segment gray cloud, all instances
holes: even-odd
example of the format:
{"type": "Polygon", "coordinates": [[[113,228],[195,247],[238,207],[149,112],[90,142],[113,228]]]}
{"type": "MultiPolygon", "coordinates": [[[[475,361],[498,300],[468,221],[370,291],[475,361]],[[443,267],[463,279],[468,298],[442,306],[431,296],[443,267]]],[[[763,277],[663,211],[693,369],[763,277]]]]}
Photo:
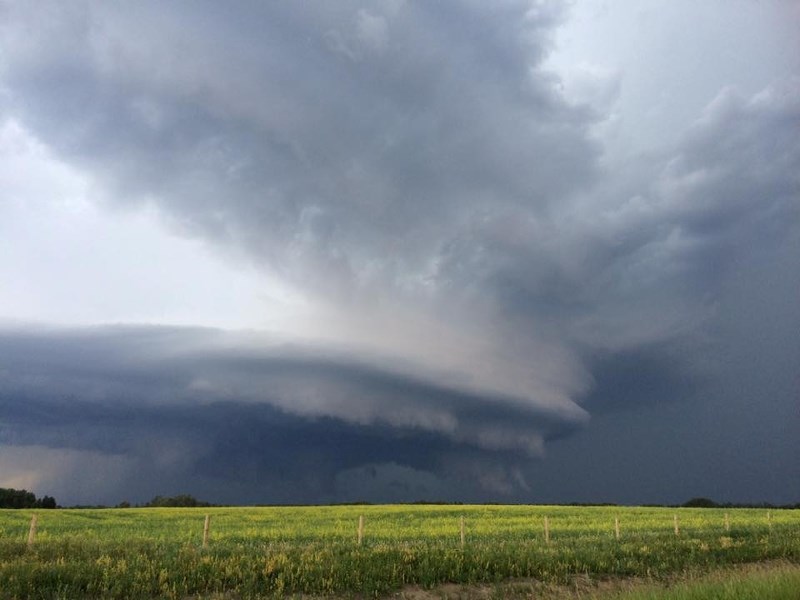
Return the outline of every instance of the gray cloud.
{"type": "MultiPolygon", "coordinates": [[[[798,308],[781,300],[798,292],[800,154],[795,139],[800,116],[798,81],[779,81],[751,98],[723,89],[679,140],[612,173],[601,162],[603,148],[591,132],[609,106],[577,106],[561,95],[559,77],[543,68],[555,29],[567,13],[559,3],[347,2],[310,8],[293,4],[140,3],[133,6],[58,3],[2,5],[2,110],[91,180],[99,200],[111,208],[153,205],[176,232],[215,243],[219,251],[288,281],[315,306],[319,340],[278,342],[271,337],[196,329],[103,329],[66,332],[7,331],[2,335],[0,381],[15,419],[24,419],[24,406],[81,407],[69,414],[75,425],[40,442],[5,427],[5,442],[138,456],[139,449],[102,445],[126,435],[76,441],[102,410],[149,410],[148,423],[168,414],[267,414],[264,431],[345,431],[317,454],[323,458],[352,439],[362,455],[324,467],[325,484],[284,484],[285,497],[332,493],[373,468],[376,498],[389,489],[446,489],[441,476],[448,468],[501,493],[524,494],[532,476],[519,466],[551,440],[580,439],[590,412],[598,417],[591,434],[599,437],[613,415],[642,415],[672,406],[717,406],[732,382],[758,373],[730,348],[757,347],[775,369],[775,404],[784,408],[793,398],[788,374],[800,372],[796,340],[774,327],[759,331],[753,324],[776,314],[785,329],[798,322],[798,308]],[[397,443],[381,453],[371,430],[420,441],[430,461],[397,443]],[[753,282],[765,280],[773,287],[753,292],[753,282]]],[[[185,441],[164,455],[202,455],[216,444],[166,432],[158,438],[185,441]]],[[[234,465],[265,449],[232,450],[220,441],[234,465]]],[[[795,434],[768,423],[762,436],[795,434]]],[[[734,392],[728,407],[748,402],[734,392]]]]}
{"type": "Polygon", "coordinates": [[[492,350],[494,329],[483,293],[474,294],[476,280],[452,272],[461,238],[494,226],[496,213],[536,215],[591,181],[598,148],[584,135],[591,122],[589,112],[569,106],[555,91],[554,78],[539,68],[561,9],[509,1],[486,14],[479,4],[341,6],[311,11],[296,7],[239,6],[237,11],[192,4],[192,10],[141,4],[136,10],[51,5],[37,40],[12,35],[31,18],[40,21],[40,13],[15,5],[8,21],[10,56],[3,69],[13,112],[68,161],[90,171],[112,201],[154,202],[185,233],[207,237],[288,278],[320,302],[332,305],[330,322],[342,322],[346,338],[471,379],[474,390],[512,396],[535,405],[581,414],[569,394],[586,388],[587,375],[556,336],[520,338],[511,350],[492,350]],[[522,351],[546,356],[530,375],[530,365],[515,356],[522,351]]]}
{"type": "MultiPolygon", "coordinates": [[[[421,285],[440,246],[454,231],[501,207],[543,208],[589,181],[597,148],[585,138],[589,115],[567,105],[554,91],[554,78],[538,69],[560,10],[515,2],[500,4],[487,16],[481,6],[451,2],[433,6],[388,2],[364,6],[352,2],[313,11],[293,6],[258,7],[246,4],[224,11],[212,4],[177,7],[141,5],[134,9],[50,5],[48,25],[33,29],[43,37],[15,44],[4,72],[14,110],[51,144],[96,173],[119,195],[141,201],[152,197],[190,231],[238,244],[286,275],[298,277],[308,286],[308,267],[324,286],[351,293],[377,276],[380,286],[421,285]],[[378,48],[363,31],[365,22],[383,33],[378,48]]],[[[8,20],[10,30],[31,18],[40,19],[41,12],[22,8],[8,20]]]]}
{"type": "MultiPolygon", "coordinates": [[[[220,495],[231,481],[238,482],[252,502],[353,498],[349,485],[339,490],[336,477],[347,479],[347,470],[370,466],[400,473],[402,480],[438,482],[433,488],[421,484],[410,487],[406,499],[432,498],[448,489],[443,481],[454,473],[475,472],[477,464],[489,466],[497,474],[485,486],[470,484],[466,476],[454,482],[461,493],[482,494],[519,488],[507,466],[539,453],[544,440],[580,426],[555,415],[496,398],[481,397],[371,365],[343,362],[341,357],[314,355],[295,347],[271,352],[219,331],[158,328],[111,328],[83,330],[25,332],[5,331],[0,337],[0,446],[23,447],[84,452],[133,461],[126,468],[138,471],[150,468],[159,476],[171,475],[220,495]]],[[[152,473],[137,490],[152,488],[152,473]]]]}
{"type": "Polygon", "coordinates": [[[216,331],[167,328],[112,327],[74,331],[4,332],[0,340],[0,358],[4,367],[0,372],[3,391],[9,395],[58,400],[72,398],[99,404],[126,402],[147,406],[194,405],[218,401],[267,403],[284,412],[310,418],[329,417],[364,425],[383,425],[427,431],[488,450],[511,450],[537,454],[548,431],[581,424],[579,417],[570,422],[561,412],[518,403],[513,398],[483,396],[426,379],[422,374],[406,373],[373,357],[372,362],[316,348],[311,350],[256,338],[259,344],[255,347],[253,337],[216,331]]]}

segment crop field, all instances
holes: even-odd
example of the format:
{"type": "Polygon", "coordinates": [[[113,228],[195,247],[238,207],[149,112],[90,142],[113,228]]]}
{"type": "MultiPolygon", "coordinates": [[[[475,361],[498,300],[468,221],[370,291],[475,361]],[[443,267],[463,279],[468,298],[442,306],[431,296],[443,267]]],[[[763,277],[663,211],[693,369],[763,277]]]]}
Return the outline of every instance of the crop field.
{"type": "Polygon", "coordinates": [[[31,511],[0,510],[0,598],[264,598],[290,595],[375,597],[395,593],[410,584],[429,587],[444,583],[493,583],[515,578],[530,578],[549,583],[565,583],[576,575],[595,577],[640,576],[656,580],[689,571],[703,572],[721,566],[780,559],[790,564],[800,564],[800,510],[627,508],[613,507],[397,505],[367,506],[224,508],[71,509],[38,511],[36,536],[28,545],[31,511]],[[211,515],[207,547],[202,546],[205,515],[211,515]],[[363,540],[358,544],[359,517],[363,515],[363,540]]]}

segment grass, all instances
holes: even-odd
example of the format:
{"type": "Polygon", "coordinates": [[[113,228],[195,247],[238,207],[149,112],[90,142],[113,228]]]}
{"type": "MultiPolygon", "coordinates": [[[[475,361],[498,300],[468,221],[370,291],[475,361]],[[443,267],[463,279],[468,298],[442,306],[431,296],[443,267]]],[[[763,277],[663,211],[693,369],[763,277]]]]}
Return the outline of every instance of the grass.
{"type": "Polygon", "coordinates": [[[757,570],[747,569],[742,572],[726,571],[714,574],[692,581],[681,582],[667,588],[651,585],[617,594],[595,596],[596,600],[672,600],[800,600],[800,566],[788,564],[782,564],[777,567],[757,570]]]}
{"type": "Polygon", "coordinates": [[[596,577],[642,577],[660,580],[688,571],[707,571],[728,565],[779,559],[800,564],[800,510],[773,511],[768,522],[766,510],[741,510],[531,506],[402,506],[275,507],[265,508],[61,510],[38,512],[38,536],[32,549],[25,548],[30,511],[0,511],[0,598],[177,598],[199,597],[264,598],[295,594],[377,597],[414,584],[428,589],[448,582],[467,585],[492,584],[515,578],[532,578],[545,583],[566,584],[578,573],[596,577]],[[204,514],[212,515],[209,548],[201,548],[204,514]],[[362,546],[356,544],[358,515],[365,516],[365,537],[362,546]],[[460,546],[459,520],[465,516],[466,546],[460,546]],[[549,519],[550,545],[544,542],[543,518],[549,519]],[[614,517],[620,519],[621,539],[614,539],[614,517]],[[675,536],[673,518],[677,514],[681,535],[675,536]],[[724,527],[724,512],[729,513],[730,531],[724,527]]]}
{"type": "Polygon", "coordinates": [[[513,580],[492,586],[482,585],[471,586],[447,584],[428,590],[409,587],[396,596],[402,600],[520,600],[534,598],[541,600],[782,600],[797,600],[800,596],[800,566],[786,561],[769,562],[723,567],[708,573],[688,572],[675,575],[662,580],[639,578],[593,578],[577,574],[569,585],[548,585],[535,580],[513,580]]]}

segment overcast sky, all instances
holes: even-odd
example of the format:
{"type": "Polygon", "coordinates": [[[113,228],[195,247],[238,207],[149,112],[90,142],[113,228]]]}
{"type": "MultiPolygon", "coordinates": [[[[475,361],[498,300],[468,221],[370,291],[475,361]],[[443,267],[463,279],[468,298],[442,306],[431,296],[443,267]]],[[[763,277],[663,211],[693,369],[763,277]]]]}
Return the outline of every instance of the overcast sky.
{"type": "Polygon", "coordinates": [[[219,503],[448,500],[518,502],[681,502],[698,495],[725,501],[800,502],[800,2],[793,0],[358,1],[320,2],[193,1],[120,3],[0,0],[0,485],[53,495],[63,504],[142,502],[157,494],[189,493],[219,503]]]}

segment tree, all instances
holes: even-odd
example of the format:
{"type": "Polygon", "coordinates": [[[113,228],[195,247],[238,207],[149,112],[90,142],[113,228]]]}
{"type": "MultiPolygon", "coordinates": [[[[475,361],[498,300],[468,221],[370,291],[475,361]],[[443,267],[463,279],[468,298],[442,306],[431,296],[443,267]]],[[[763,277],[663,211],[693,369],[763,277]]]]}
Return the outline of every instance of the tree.
{"type": "Polygon", "coordinates": [[[704,508],[712,508],[719,507],[717,503],[710,499],[702,497],[697,497],[691,499],[682,505],[685,507],[704,508]]]}
{"type": "Polygon", "coordinates": [[[18,490],[11,488],[0,488],[0,508],[24,509],[33,508],[40,508],[49,509],[56,508],[57,504],[54,498],[49,496],[45,496],[38,500],[33,493],[26,490],[18,490]]]}
{"type": "Polygon", "coordinates": [[[47,509],[56,509],[57,505],[55,498],[45,495],[40,500],[36,501],[40,508],[47,509]]]}
{"type": "Polygon", "coordinates": [[[199,501],[192,496],[187,494],[182,494],[171,497],[158,495],[149,502],[144,505],[147,507],[207,507],[211,505],[206,502],[199,501]]]}

